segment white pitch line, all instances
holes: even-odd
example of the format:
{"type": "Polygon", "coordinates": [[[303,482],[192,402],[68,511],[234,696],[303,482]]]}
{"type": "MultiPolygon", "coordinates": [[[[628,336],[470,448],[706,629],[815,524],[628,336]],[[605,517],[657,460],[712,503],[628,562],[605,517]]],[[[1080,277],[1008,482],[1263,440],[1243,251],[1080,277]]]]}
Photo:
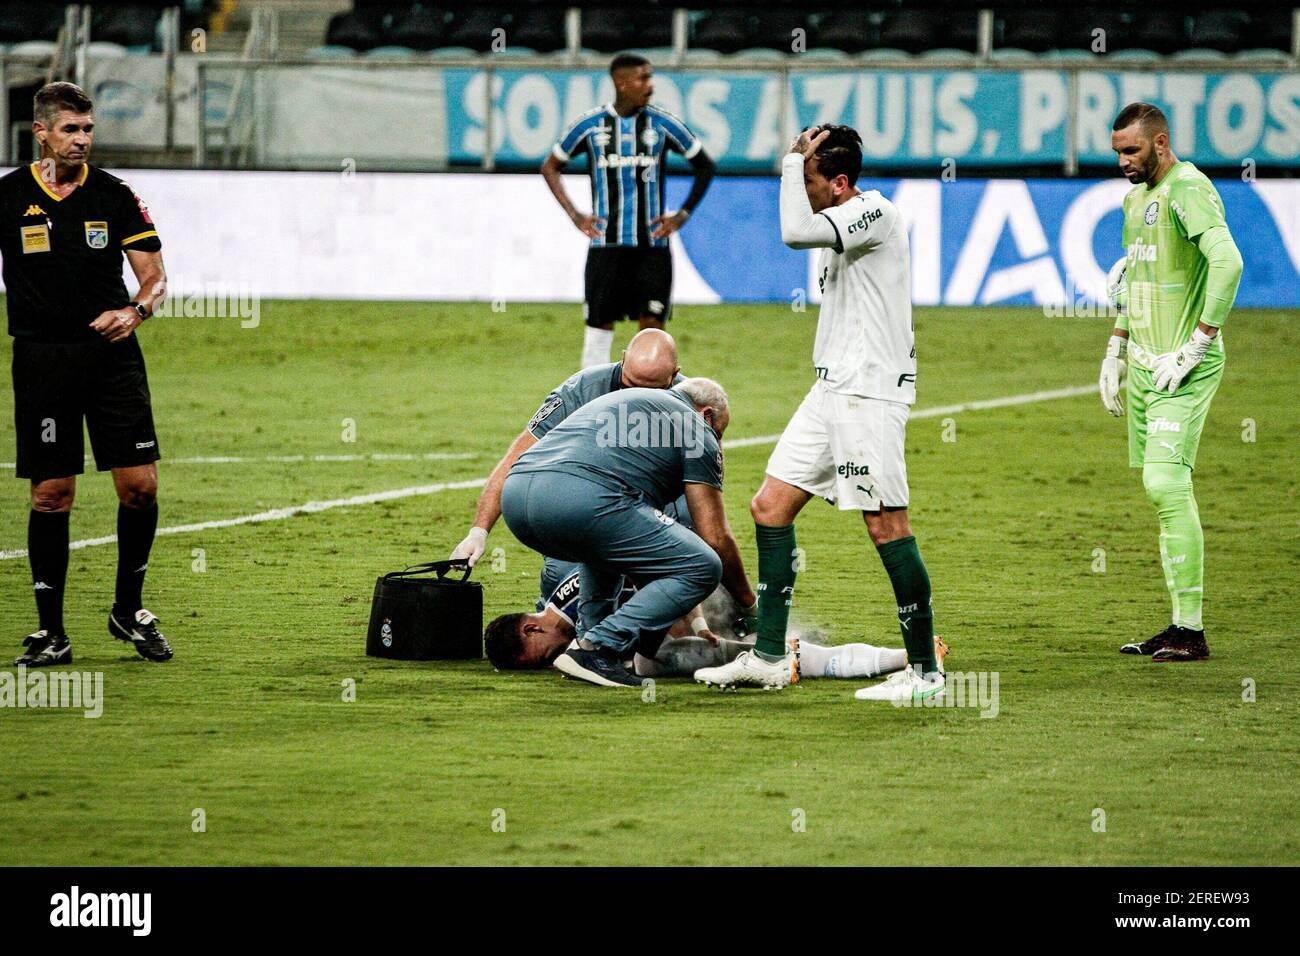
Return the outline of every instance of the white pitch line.
{"type": "MultiPolygon", "coordinates": [[[[181,464],[241,464],[267,462],[271,463],[344,462],[373,461],[377,462],[467,460],[482,457],[474,453],[431,452],[422,454],[412,453],[403,453],[288,455],[270,455],[258,457],[232,456],[200,456],[163,459],[163,466],[181,464]]],[[[0,461],[0,468],[14,469],[17,463],[0,461]]],[[[86,463],[90,463],[93,459],[87,458],[86,463]]]]}
{"type": "MultiPolygon", "coordinates": [[[[365,505],[404,498],[434,494],[449,490],[465,490],[479,488],[486,484],[486,478],[447,482],[396,489],[269,510],[254,514],[157,529],[157,536],[197,532],[286,519],[302,514],[316,513],[336,508],[365,505]]],[[[1080,396],[1091,393],[1097,386],[1090,385],[1058,389],[918,410],[912,413],[911,419],[931,418],[964,412],[999,408],[1080,396]]],[[[739,439],[723,443],[727,449],[776,443],[780,436],[776,434],[739,439]]],[[[116,543],[116,534],[103,537],[73,541],[68,547],[73,550],[116,543]]],[[[0,560],[10,560],[28,556],[25,549],[0,550],[0,560]]]]}
{"type": "MultiPolygon", "coordinates": [[[[931,407],[913,411],[908,420],[923,419],[957,414],[962,412],[992,409],[1081,396],[1096,391],[1097,385],[1085,385],[970,402],[944,406],[931,407]]],[[[723,442],[727,449],[775,443],[780,438],[779,434],[745,438],[723,442]]]]}

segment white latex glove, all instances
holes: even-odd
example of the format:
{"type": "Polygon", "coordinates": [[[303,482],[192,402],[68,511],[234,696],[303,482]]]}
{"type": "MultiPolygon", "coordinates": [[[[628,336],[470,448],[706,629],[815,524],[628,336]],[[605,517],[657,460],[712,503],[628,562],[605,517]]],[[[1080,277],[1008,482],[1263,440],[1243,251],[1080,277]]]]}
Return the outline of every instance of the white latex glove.
{"type": "Polygon", "coordinates": [[[488,532],[474,525],[470,530],[466,537],[455,549],[450,556],[450,560],[468,560],[469,566],[473,567],[481,558],[485,551],[488,532]]]}
{"type": "Polygon", "coordinates": [[[1102,362],[1099,383],[1099,389],[1103,405],[1112,416],[1121,417],[1124,413],[1124,393],[1127,377],[1127,364],[1125,358],[1128,340],[1121,336],[1112,335],[1109,340],[1105,356],[1102,362]]]}
{"type": "Polygon", "coordinates": [[[1193,331],[1190,341],[1174,352],[1161,355],[1156,361],[1153,371],[1155,389],[1166,390],[1171,395],[1175,393],[1185,378],[1203,359],[1214,340],[1214,336],[1206,335],[1197,327],[1193,331]]]}

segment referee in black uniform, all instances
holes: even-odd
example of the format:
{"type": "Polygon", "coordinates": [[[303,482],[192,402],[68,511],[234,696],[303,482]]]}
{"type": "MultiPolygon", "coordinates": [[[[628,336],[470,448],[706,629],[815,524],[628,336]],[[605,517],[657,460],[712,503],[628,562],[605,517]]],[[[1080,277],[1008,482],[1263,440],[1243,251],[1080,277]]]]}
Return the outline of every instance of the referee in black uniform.
{"type": "Polygon", "coordinates": [[[63,598],[69,559],[69,516],[84,461],[83,418],[98,470],[111,470],[120,503],[117,519],[118,557],[115,598],[108,622],[109,634],[131,643],[149,661],[166,661],[173,654],[152,613],[142,607],[142,586],[158,519],[156,500],[158,447],[143,356],[134,332],[163,298],[165,285],[160,239],[143,202],[125,182],[88,164],[94,125],[91,101],[78,86],[62,82],[45,85],[35,96],[33,129],[41,160],[0,177],[0,244],[13,358],[18,477],[31,481],[28,547],[40,628],[23,641],[26,650],[14,663],[30,667],[71,663],[73,654],[63,619],[63,598]],[[121,273],[124,252],[141,290],[129,297],[121,273]]]}

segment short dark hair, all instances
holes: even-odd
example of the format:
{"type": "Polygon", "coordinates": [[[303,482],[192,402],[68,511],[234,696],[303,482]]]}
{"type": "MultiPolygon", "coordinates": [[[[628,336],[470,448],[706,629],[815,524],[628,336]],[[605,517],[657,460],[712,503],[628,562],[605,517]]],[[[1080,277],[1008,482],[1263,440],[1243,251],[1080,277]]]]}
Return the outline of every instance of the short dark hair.
{"type": "Polygon", "coordinates": [[[1152,136],[1168,130],[1167,120],[1164,113],[1154,104],[1143,102],[1134,102],[1123,108],[1116,118],[1112,127],[1112,131],[1119,131],[1136,122],[1140,123],[1144,132],[1152,136]]]}
{"type": "Polygon", "coordinates": [[[854,186],[858,180],[862,165],[862,139],[856,130],[846,125],[826,125],[809,130],[810,139],[824,131],[829,133],[827,139],[823,142],[814,155],[819,173],[828,180],[840,175],[846,175],[850,186],[854,186]]]}
{"type": "Polygon", "coordinates": [[[60,81],[49,83],[40,88],[33,98],[33,115],[34,119],[48,126],[53,122],[59,111],[67,111],[80,114],[93,112],[93,103],[83,89],[73,83],[60,81]]]}
{"type": "Polygon", "coordinates": [[[638,54],[627,53],[623,53],[615,56],[611,62],[609,68],[611,78],[619,70],[627,68],[638,68],[651,65],[648,59],[638,54]]]}
{"type": "Polygon", "coordinates": [[[501,615],[489,623],[484,634],[484,642],[485,654],[494,667],[500,670],[519,669],[523,650],[520,623],[525,616],[524,612],[501,615]]]}

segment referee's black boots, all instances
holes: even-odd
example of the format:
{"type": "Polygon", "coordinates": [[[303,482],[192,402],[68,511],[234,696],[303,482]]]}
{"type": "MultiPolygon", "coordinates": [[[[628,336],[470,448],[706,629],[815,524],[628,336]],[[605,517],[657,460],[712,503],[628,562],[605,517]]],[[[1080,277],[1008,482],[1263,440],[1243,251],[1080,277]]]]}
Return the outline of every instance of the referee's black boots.
{"type": "Polygon", "coordinates": [[[163,662],[172,658],[173,652],[169,644],[157,627],[158,618],[147,609],[138,609],[132,616],[114,604],[108,619],[108,629],[110,634],[117,639],[132,643],[140,657],[155,662],[163,662]]]}
{"type": "Polygon", "coordinates": [[[70,642],[66,634],[51,635],[43,628],[24,638],[22,644],[28,649],[14,661],[15,666],[37,667],[68,664],[72,663],[73,659],[70,642]]]}

